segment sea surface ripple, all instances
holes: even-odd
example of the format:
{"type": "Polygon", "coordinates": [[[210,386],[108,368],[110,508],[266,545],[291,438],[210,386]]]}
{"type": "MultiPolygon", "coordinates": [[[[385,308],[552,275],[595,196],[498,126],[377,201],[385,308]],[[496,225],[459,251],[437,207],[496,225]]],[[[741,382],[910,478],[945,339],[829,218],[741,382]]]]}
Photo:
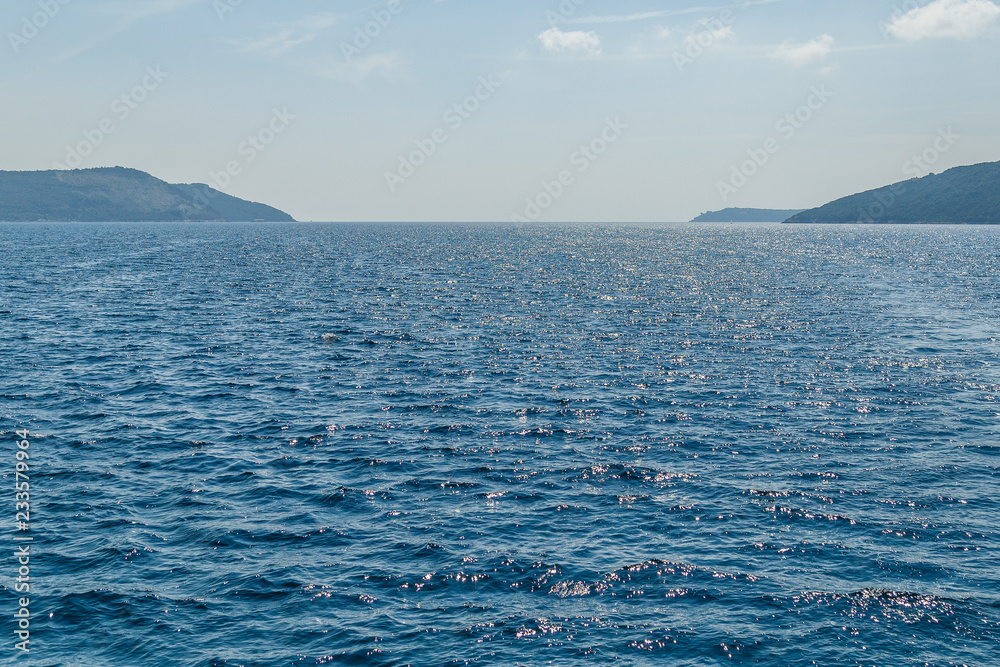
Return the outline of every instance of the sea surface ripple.
{"type": "Polygon", "coordinates": [[[193,224],[0,224],[0,323],[2,472],[12,537],[14,429],[32,432],[32,653],[15,660],[12,541],[0,567],[4,664],[112,666],[459,665],[997,665],[1000,652],[999,468],[1000,462],[1000,229],[955,227],[625,226],[193,224]]]}

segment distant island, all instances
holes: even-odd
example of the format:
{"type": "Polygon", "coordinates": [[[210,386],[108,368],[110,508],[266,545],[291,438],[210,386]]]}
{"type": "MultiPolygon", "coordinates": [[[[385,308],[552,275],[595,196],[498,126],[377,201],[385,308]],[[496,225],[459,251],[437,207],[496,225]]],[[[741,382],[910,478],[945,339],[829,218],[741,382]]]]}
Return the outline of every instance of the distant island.
{"type": "Polygon", "coordinates": [[[176,221],[295,222],[290,215],[270,206],[247,201],[228,195],[203,184],[170,184],[139,170],[116,167],[79,170],[59,170],[28,172],[0,171],[0,221],[59,221],[104,222],[136,221],[167,222],[176,221]]]}
{"type": "Polygon", "coordinates": [[[728,208],[724,210],[704,213],[695,218],[690,222],[701,223],[738,222],[782,222],[803,211],[800,209],[794,209],[790,210],[776,209],[732,208],[728,208]]]}
{"type": "Polygon", "coordinates": [[[786,221],[791,224],[810,223],[842,224],[853,223],[884,224],[1000,224],[1000,161],[953,168],[937,175],[933,174],[839,199],[826,205],[797,214],[786,221]]]}

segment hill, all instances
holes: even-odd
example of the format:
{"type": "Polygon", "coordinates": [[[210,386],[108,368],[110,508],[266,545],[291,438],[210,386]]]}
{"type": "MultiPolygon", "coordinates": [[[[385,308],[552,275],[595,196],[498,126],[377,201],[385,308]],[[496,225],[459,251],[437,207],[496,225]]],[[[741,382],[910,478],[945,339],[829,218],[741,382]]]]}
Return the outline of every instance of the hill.
{"type": "Polygon", "coordinates": [[[26,172],[0,171],[0,221],[70,221],[93,222],[138,221],[255,221],[292,222],[293,218],[280,210],[227,195],[203,184],[172,185],[139,170],[116,167],[98,169],[26,172]]]}
{"type": "Polygon", "coordinates": [[[792,223],[810,223],[947,224],[1000,224],[1000,161],[954,168],[937,175],[933,174],[839,199],[823,206],[800,213],[785,222],[792,223]]]}
{"type": "Polygon", "coordinates": [[[692,220],[694,222],[782,222],[802,211],[802,209],[787,210],[773,209],[730,208],[724,210],[704,213],[692,220]]]}

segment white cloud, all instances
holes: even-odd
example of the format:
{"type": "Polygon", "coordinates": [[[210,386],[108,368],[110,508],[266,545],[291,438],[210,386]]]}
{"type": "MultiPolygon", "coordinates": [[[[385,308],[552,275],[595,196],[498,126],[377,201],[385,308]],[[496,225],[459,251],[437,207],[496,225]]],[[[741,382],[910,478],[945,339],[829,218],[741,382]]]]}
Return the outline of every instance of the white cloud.
{"type": "Polygon", "coordinates": [[[735,32],[731,26],[723,25],[721,21],[703,21],[694,25],[674,29],[661,25],[651,25],[633,39],[624,52],[625,58],[638,60],[650,58],[674,57],[681,56],[690,50],[700,53],[719,47],[735,37],[735,32]]]}
{"type": "Polygon", "coordinates": [[[669,27],[661,25],[657,25],[653,27],[652,31],[655,39],[660,40],[664,40],[669,37],[672,33],[669,27]]]}
{"type": "Polygon", "coordinates": [[[289,50],[300,44],[310,41],[307,37],[295,37],[294,32],[290,30],[283,30],[275,34],[253,41],[245,41],[236,43],[242,52],[274,58],[278,57],[289,50]]]}
{"type": "Polygon", "coordinates": [[[595,23],[617,23],[639,21],[654,18],[659,18],[676,15],[679,12],[666,10],[630,14],[626,15],[591,16],[571,19],[569,23],[584,23],[588,24],[595,23]]]}
{"type": "Polygon", "coordinates": [[[943,38],[970,39],[980,36],[992,27],[1000,14],[1000,7],[989,0],[937,0],[926,6],[914,9],[902,15],[895,16],[887,28],[888,34],[905,41],[916,41],[928,38],[943,38]]]}
{"type": "Polygon", "coordinates": [[[735,34],[733,28],[729,26],[724,26],[716,29],[707,29],[695,34],[689,35],[686,40],[687,43],[694,42],[700,43],[706,41],[713,44],[726,39],[734,37],[735,34]]]}
{"type": "Polygon", "coordinates": [[[827,57],[832,50],[835,40],[831,35],[823,35],[818,38],[804,44],[793,44],[787,41],[772,52],[771,56],[776,59],[781,60],[797,67],[803,66],[822,61],[827,57]]]}
{"type": "Polygon", "coordinates": [[[716,6],[703,6],[693,7],[677,10],[661,10],[620,15],[595,15],[569,19],[567,23],[580,24],[596,24],[629,22],[699,13],[717,13],[721,11],[736,9],[746,9],[751,6],[780,2],[782,0],[740,0],[739,2],[716,6]]]}
{"type": "Polygon", "coordinates": [[[576,54],[592,56],[601,55],[601,42],[599,36],[594,32],[575,31],[571,32],[564,32],[554,27],[542,33],[538,37],[544,49],[551,52],[576,54]]]}
{"type": "Polygon", "coordinates": [[[403,63],[396,52],[374,53],[345,60],[341,54],[311,54],[296,51],[297,47],[314,41],[339,22],[340,17],[332,12],[304,17],[294,21],[269,24],[270,33],[258,39],[247,39],[231,42],[238,50],[253,56],[274,60],[280,59],[315,76],[345,83],[359,84],[375,73],[387,78],[399,76],[403,63]]]}
{"type": "Polygon", "coordinates": [[[323,32],[337,23],[338,17],[334,14],[329,13],[305,17],[296,21],[280,24],[274,24],[272,33],[257,40],[244,40],[233,43],[243,52],[270,58],[277,58],[296,47],[314,40],[323,32]]]}
{"type": "Polygon", "coordinates": [[[631,59],[642,59],[660,56],[668,52],[677,40],[669,27],[662,25],[652,25],[633,37],[631,41],[625,48],[624,57],[631,59]]]}
{"type": "Polygon", "coordinates": [[[360,84],[372,74],[377,72],[386,77],[390,78],[399,74],[402,64],[396,52],[391,52],[370,55],[353,59],[349,64],[341,58],[332,56],[309,62],[310,66],[317,75],[329,79],[345,83],[360,84]]]}
{"type": "Polygon", "coordinates": [[[702,24],[701,29],[694,32],[690,32],[684,39],[680,48],[686,50],[690,48],[697,48],[699,54],[703,51],[718,46],[721,42],[735,37],[735,32],[731,26],[724,26],[720,25],[717,27],[702,24]]]}

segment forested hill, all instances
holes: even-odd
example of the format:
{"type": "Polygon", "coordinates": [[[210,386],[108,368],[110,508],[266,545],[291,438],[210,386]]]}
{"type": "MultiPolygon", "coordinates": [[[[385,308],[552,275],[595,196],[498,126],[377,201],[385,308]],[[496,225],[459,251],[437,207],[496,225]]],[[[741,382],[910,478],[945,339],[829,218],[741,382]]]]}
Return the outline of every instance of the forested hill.
{"type": "Polygon", "coordinates": [[[933,174],[843,198],[817,208],[805,211],[789,219],[788,223],[970,224],[1000,224],[1000,161],[953,168],[937,175],[933,174]]]}
{"type": "Polygon", "coordinates": [[[273,207],[236,198],[202,184],[186,185],[173,185],[138,170],[119,167],[80,170],[59,170],[30,172],[0,171],[0,221],[79,221],[83,222],[150,221],[249,221],[294,222],[291,216],[273,207]]]}
{"type": "Polygon", "coordinates": [[[803,209],[796,209],[790,210],[782,209],[728,208],[723,210],[704,213],[695,218],[692,222],[782,222],[796,214],[800,213],[803,209]]]}

